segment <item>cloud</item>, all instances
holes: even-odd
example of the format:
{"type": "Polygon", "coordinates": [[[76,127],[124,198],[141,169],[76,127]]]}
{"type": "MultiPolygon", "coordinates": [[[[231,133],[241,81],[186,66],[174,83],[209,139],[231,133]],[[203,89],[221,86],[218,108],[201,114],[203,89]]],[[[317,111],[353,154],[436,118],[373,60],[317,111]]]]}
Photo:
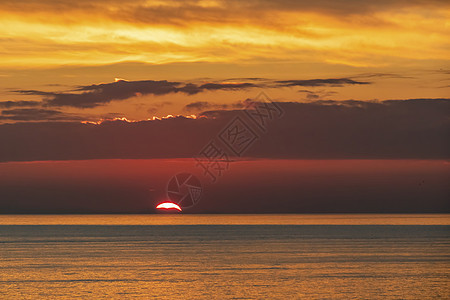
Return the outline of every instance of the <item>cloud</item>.
{"type": "Polygon", "coordinates": [[[302,89],[303,90],[298,90],[298,92],[307,94],[306,95],[306,99],[308,100],[315,101],[319,99],[324,99],[332,95],[337,93],[338,92],[321,90],[319,91],[314,91],[302,89]]]}
{"type": "Polygon", "coordinates": [[[211,108],[211,104],[209,102],[203,101],[197,101],[199,102],[194,102],[189,104],[184,107],[184,110],[189,111],[199,111],[209,109],[211,108]]]}
{"type": "Polygon", "coordinates": [[[47,96],[51,96],[56,94],[58,93],[51,92],[47,92],[36,90],[14,90],[11,92],[27,95],[32,95],[47,96]]]}
{"type": "Polygon", "coordinates": [[[81,1],[75,5],[69,0],[55,1],[51,0],[29,1],[0,1],[0,15],[5,29],[0,28],[0,36],[5,36],[1,42],[9,50],[1,54],[0,62],[7,66],[87,65],[100,65],[121,62],[125,59],[158,64],[174,62],[237,62],[292,61],[336,63],[356,66],[405,65],[401,58],[417,61],[430,59],[447,61],[445,22],[449,8],[448,1],[431,1],[381,0],[376,2],[352,0],[340,1],[323,0],[313,2],[304,0],[294,1],[255,0],[242,2],[238,0],[222,1],[153,1],[141,0],[124,2],[103,0],[81,1]],[[426,38],[433,33],[433,39],[426,38]]]}
{"type": "Polygon", "coordinates": [[[267,22],[261,15],[272,14],[283,12],[311,12],[331,16],[343,16],[369,14],[386,11],[412,8],[416,7],[429,8],[445,8],[449,6],[446,0],[416,0],[412,1],[398,0],[379,0],[376,4],[366,1],[362,2],[358,0],[346,0],[337,2],[332,0],[320,0],[312,2],[305,0],[251,0],[244,2],[238,0],[216,1],[196,1],[192,0],[154,1],[138,0],[131,2],[97,0],[87,1],[81,1],[76,4],[68,0],[46,0],[37,2],[25,0],[18,0],[11,4],[7,2],[0,3],[0,8],[4,11],[11,13],[49,14],[57,16],[60,11],[65,11],[69,15],[95,15],[103,19],[118,20],[132,23],[137,22],[143,24],[168,24],[181,26],[187,22],[200,22],[217,23],[222,22],[239,23],[249,19],[267,22]],[[110,9],[104,10],[106,4],[110,9]]]}
{"type": "MultiPolygon", "coordinates": [[[[450,146],[448,140],[450,125],[448,114],[450,107],[450,99],[409,99],[407,100],[390,100],[379,102],[325,100],[306,103],[277,103],[286,112],[282,118],[271,122],[266,133],[261,133],[252,120],[245,119],[249,126],[255,130],[260,138],[251,146],[244,156],[264,158],[320,158],[324,159],[339,158],[390,158],[450,159],[450,146]]],[[[239,110],[219,110],[204,112],[199,119],[180,117],[151,121],[129,122],[121,120],[103,122],[98,125],[92,124],[47,122],[30,124],[22,123],[0,125],[0,139],[2,143],[0,150],[0,161],[55,160],[106,158],[164,158],[193,157],[225,128],[232,118],[238,115],[245,118],[246,114],[239,110]]],[[[44,115],[58,116],[58,112],[40,112],[44,115]]],[[[28,111],[24,115],[35,115],[36,112],[28,111]]]]}
{"type": "Polygon", "coordinates": [[[374,72],[372,73],[363,73],[353,76],[356,78],[392,78],[409,79],[416,78],[412,76],[407,76],[394,73],[386,73],[374,72]]]}
{"type": "Polygon", "coordinates": [[[208,83],[200,86],[201,91],[202,90],[236,90],[249,88],[254,87],[258,87],[259,85],[252,83],[208,83]]]}
{"type": "Polygon", "coordinates": [[[231,104],[222,104],[212,103],[205,101],[197,101],[199,102],[194,102],[187,104],[184,108],[184,110],[188,112],[201,111],[215,109],[223,109],[223,110],[227,109],[231,109],[242,108],[245,106],[244,103],[240,102],[235,103],[231,104]]]}
{"type": "Polygon", "coordinates": [[[199,93],[205,91],[228,90],[240,90],[255,87],[259,87],[259,85],[252,83],[208,83],[200,85],[192,84],[193,83],[188,83],[183,87],[179,88],[178,91],[181,92],[191,95],[199,93]]]}
{"type": "Polygon", "coordinates": [[[79,87],[75,90],[82,93],[70,93],[48,92],[33,90],[17,90],[12,92],[29,95],[36,95],[45,96],[45,104],[49,106],[66,106],[82,108],[91,108],[106,104],[112,101],[123,100],[138,96],[151,94],[156,96],[174,93],[183,93],[189,95],[200,93],[206,91],[229,90],[240,90],[258,86],[252,83],[208,83],[200,85],[190,83],[172,82],[164,80],[158,81],[149,80],[139,81],[130,81],[120,80],[115,82],[109,83],[96,84],[79,87]]]}
{"type": "Polygon", "coordinates": [[[34,120],[51,120],[58,119],[62,114],[62,112],[55,110],[39,109],[29,108],[24,109],[19,109],[3,110],[1,113],[0,119],[21,120],[27,120],[25,121],[34,120]]]}
{"type": "Polygon", "coordinates": [[[4,108],[21,107],[33,107],[42,105],[42,102],[40,101],[0,101],[0,108],[4,108]]]}
{"type": "Polygon", "coordinates": [[[120,81],[110,83],[89,85],[80,87],[75,91],[82,92],[80,93],[71,93],[45,92],[33,90],[17,90],[16,93],[31,95],[39,95],[44,96],[45,103],[50,106],[68,106],[82,108],[91,108],[106,104],[115,100],[122,100],[141,95],[151,94],[156,95],[161,95],[178,92],[179,82],[170,82],[165,80],[159,81],[148,80],[144,81],[130,81],[118,80],[120,81]]]}
{"type": "Polygon", "coordinates": [[[285,87],[302,86],[312,87],[321,86],[335,86],[340,87],[344,85],[363,85],[370,84],[370,82],[356,81],[352,79],[348,78],[339,78],[335,79],[322,79],[300,80],[290,80],[276,81],[275,83],[279,85],[280,87],[287,86],[285,87]]]}
{"type": "Polygon", "coordinates": [[[179,91],[177,87],[181,84],[177,82],[170,82],[165,80],[159,81],[145,80],[147,81],[130,81],[120,80],[116,82],[101,84],[97,84],[79,87],[77,91],[84,91],[80,94],[72,93],[54,93],[47,101],[48,106],[69,106],[83,108],[90,108],[105,104],[115,100],[122,100],[137,96],[150,94],[155,95],[163,95],[171,93],[175,93],[179,91]]]}
{"type": "Polygon", "coordinates": [[[159,109],[160,109],[165,106],[167,106],[173,104],[173,102],[169,101],[162,101],[164,102],[159,102],[155,103],[150,107],[147,110],[148,113],[153,114],[157,113],[159,109]]]}
{"type": "Polygon", "coordinates": [[[54,121],[58,120],[71,121],[80,121],[84,119],[80,116],[78,116],[71,114],[65,113],[58,110],[45,109],[41,108],[22,108],[16,109],[3,110],[0,116],[0,120],[28,121],[54,121]]]}
{"type": "Polygon", "coordinates": [[[93,108],[114,101],[125,100],[133,97],[145,95],[153,95],[157,96],[175,93],[183,93],[187,95],[192,95],[208,91],[233,91],[261,87],[273,88],[280,87],[309,86],[313,87],[320,86],[327,86],[340,87],[344,85],[367,84],[371,82],[366,82],[356,81],[349,78],[339,78],[337,79],[286,80],[281,81],[269,80],[260,83],[250,82],[211,82],[202,84],[186,82],[173,82],[165,80],[156,81],[152,80],[132,81],[119,80],[115,82],[109,83],[95,84],[78,87],[75,91],[70,93],[52,92],[47,92],[35,90],[16,90],[12,92],[28,95],[33,95],[44,96],[45,105],[61,107],[65,106],[81,108],[93,108]]]}

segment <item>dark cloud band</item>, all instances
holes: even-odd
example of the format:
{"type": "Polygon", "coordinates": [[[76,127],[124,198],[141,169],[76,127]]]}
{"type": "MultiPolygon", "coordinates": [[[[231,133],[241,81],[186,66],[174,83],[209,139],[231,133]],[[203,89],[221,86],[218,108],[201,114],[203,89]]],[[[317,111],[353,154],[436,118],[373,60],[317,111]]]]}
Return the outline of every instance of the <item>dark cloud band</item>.
{"type": "Polygon", "coordinates": [[[217,83],[213,82],[209,83],[199,84],[183,82],[173,82],[164,80],[158,81],[149,80],[139,81],[130,81],[120,80],[116,82],[90,85],[78,87],[75,91],[70,93],[52,92],[48,92],[33,90],[16,90],[15,93],[43,96],[46,105],[60,107],[65,106],[81,108],[93,108],[114,101],[125,100],[136,96],[145,95],[153,95],[157,96],[175,93],[183,93],[187,95],[192,95],[208,91],[230,91],[243,90],[251,88],[275,88],[284,87],[307,86],[311,87],[318,86],[337,86],[361,84],[369,84],[369,82],[356,81],[349,78],[340,78],[336,79],[289,80],[279,81],[268,80],[259,83],[260,79],[255,80],[255,82],[225,83],[217,83]]]}
{"type": "MultiPolygon", "coordinates": [[[[267,158],[393,158],[450,159],[450,146],[448,140],[450,132],[450,122],[448,118],[450,107],[450,99],[412,99],[410,100],[392,100],[380,102],[348,101],[319,101],[308,103],[278,103],[286,113],[282,118],[273,123],[269,131],[265,134],[247,151],[245,156],[267,158]]],[[[192,119],[181,117],[159,120],[128,123],[124,121],[108,121],[100,124],[62,123],[49,122],[32,124],[22,123],[0,125],[0,138],[2,142],[0,149],[0,161],[59,160],[105,158],[164,158],[193,157],[228,124],[231,118],[242,112],[238,110],[226,111],[220,109],[203,113],[204,118],[192,119]]],[[[37,112],[19,111],[6,112],[11,117],[13,113],[25,115],[37,112]]],[[[40,111],[45,115],[59,116],[57,112],[40,111]]]]}

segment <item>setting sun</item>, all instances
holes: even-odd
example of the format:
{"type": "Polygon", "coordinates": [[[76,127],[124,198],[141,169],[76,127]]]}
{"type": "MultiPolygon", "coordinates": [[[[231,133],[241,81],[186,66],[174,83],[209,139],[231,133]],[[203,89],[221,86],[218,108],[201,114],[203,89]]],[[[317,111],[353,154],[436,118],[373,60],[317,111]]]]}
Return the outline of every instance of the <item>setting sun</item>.
{"type": "Polygon", "coordinates": [[[157,209],[171,210],[176,209],[174,210],[182,211],[182,209],[177,204],[170,202],[163,202],[156,206],[157,209]]]}

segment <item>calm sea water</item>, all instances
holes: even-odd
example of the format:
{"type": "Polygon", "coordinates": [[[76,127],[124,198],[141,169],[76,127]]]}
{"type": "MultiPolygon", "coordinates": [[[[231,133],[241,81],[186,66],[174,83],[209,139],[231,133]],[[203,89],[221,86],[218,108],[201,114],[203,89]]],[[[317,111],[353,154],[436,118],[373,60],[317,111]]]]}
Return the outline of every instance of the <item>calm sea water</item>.
{"type": "Polygon", "coordinates": [[[421,299],[450,298],[450,220],[448,215],[278,215],[210,216],[166,215],[150,216],[0,216],[0,298],[5,299],[125,299],[129,298],[180,299],[421,299]]]}

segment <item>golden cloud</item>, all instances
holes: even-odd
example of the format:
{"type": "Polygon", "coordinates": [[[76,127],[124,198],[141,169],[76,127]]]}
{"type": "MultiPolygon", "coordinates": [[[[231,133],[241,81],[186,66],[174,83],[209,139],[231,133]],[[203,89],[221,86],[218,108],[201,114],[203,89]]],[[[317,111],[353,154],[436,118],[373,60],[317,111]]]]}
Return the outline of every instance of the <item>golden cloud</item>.
{"type": "Polygon", "coordinates": [[[162,63],[206,61],[211,62],[258,62],[270,60],[311,61],[331,63],[342,63],[355,66],[372,66],[385,65],[402,60],[448,60],[448,36],[450,5],[444,1],[379,1],[377,5],[353,0],[341,1],[275,1],[262,0],[240,1],[134,1],[126,3],[122,1],[55,1],[51,0],[35,1],[20,0],[0,4],[0,37],[1,43],[0,66],[15,67],[73,65],[99,65],[127,61],[134,61],[158,64],[162,63]]]}

